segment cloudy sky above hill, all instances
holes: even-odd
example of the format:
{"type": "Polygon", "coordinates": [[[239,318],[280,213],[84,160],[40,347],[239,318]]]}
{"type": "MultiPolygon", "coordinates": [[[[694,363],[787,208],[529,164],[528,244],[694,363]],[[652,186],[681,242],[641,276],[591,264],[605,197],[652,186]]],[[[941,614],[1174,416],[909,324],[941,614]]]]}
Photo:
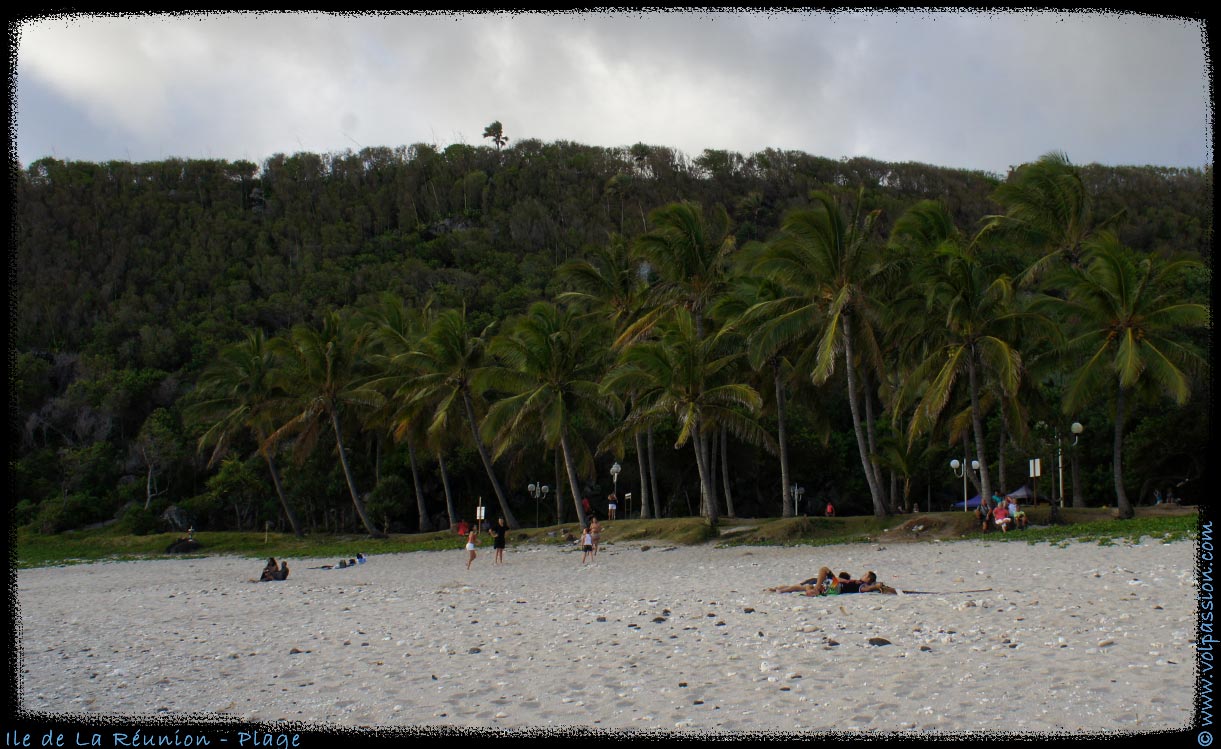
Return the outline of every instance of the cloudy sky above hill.
{"type": "Polygon", "coordinates": [[[568,140],[601,146],[666,145],[695,158],[706,148],[750,153],[770,147],[835,158],[858,156],[999,172],[1053,150],[1065,151],[1073,162],[1201,167],[1212,162],[1208,63],[1200,19],[1089,13],[872,12],[823,13],[626,12],[551,14],[338,15],[295,13],[29,17],[17,23],[16,152],[23,165],[47,155],[64,160],[154,160],[171,157],[263,160],[274,153],[354,151],[366,146],[481,144],[483,127],[498,119],[511,139],[568,140]]]}

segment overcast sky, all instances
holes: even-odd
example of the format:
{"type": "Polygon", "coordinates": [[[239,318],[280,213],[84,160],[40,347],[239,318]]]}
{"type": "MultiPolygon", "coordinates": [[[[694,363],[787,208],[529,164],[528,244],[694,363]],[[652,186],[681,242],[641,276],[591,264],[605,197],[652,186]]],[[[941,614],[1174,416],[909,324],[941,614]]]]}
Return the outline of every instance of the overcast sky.
{"type": "Polygon", "coordinates": [[[1074,162],[1202,167],[1212,161],[1209,80],[1201,20],[1129,14],[921,12],[904,13],[664,13],[424,15],[229,14],[100,17],[87,15],[31,18],[17,26],[16,151],[23,166],[39,158],[148,161],[172,157],[263,160],[275,153],[354,151],[366,146],[481,144],[484,126],[499,119],[511,141],[532,137],[614,147],[643,143],[673,147],[694,158],[707,148],[750,153],[770,147],[835,158],[857,156],[999,172],[1059,149],[1074,162]]]}

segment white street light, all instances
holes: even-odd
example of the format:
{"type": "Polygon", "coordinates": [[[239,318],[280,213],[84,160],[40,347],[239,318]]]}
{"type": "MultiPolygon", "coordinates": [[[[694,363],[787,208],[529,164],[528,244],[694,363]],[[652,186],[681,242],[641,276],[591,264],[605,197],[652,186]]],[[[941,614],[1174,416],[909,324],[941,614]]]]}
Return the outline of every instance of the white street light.
{"type": "MultiPolygon", "coordinates": [[[[621,470],[620,464],[616,460],[610,469],[613,480],[614,487],[613,492],[614,495],[617,499],[617,480],[621,470]]],[[[630,516],[630,509],[627,510],[630,516]]]]}
{"type": "Polygon", "coordinates": [[[531,496],[536,499],[536,527],[539,527],[539,508],[540,500],[546,497],[550,487],[539,483],[532,483],[528,485],[528,490],[531,496]]]}
{"type": "Polygon", "coordinates": [[[795,483],[791,485],[790,490],[796,504],[795,507],[799,509],[801,506],[801,497],[805,494],[805,489],[797,484],[795,483]]]}
{"type": "MultiPolygon", "coordinates": [[[[965,456],[962,462],[957,459],[951,460],[950,465],[956,476],[963,478],[963,496],[964,512],[968,510],[967,479],[965,467],[965,456]]],[[[980,466],[979,460],[971,460],[971,466],[972,470],[978,470],[980,466]]],[[[983,499],[981,495],[981,503],[983,499]]]]}

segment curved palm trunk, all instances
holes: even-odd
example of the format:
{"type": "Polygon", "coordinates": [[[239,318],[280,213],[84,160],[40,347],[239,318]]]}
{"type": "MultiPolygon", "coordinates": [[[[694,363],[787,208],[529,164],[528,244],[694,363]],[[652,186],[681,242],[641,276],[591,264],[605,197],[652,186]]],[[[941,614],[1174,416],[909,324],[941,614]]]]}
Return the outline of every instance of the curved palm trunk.
{"type": "Polygon", "coordinates": [[[866,445],[866,441],[857,396],[857,386],[853,360],[854,360],[849,319],[842,320],[844,340],[846,372],[850,409],[861,462],[871,494],[875,518],[887,518],[887,510],[874,474],[866,445]]]}
{"type": "Polygon", "coordinates": [[[1114,478],[1119,518],[1128,519],[1134,517],[1134,511],[1126,494],[1123,481],[1122,460],[1123,433],[1125,417],[1124,410],[1127,390],[1121,385],[1118,390],[1116,404],[1113,453],[1114,478]]]}
{"type": "Polygon", "coordinates": [[[701,485],[702,513],[707,519],[710,526],[715,528],[717,524],[717,508],[714,494],[710,490],[711,478],[705,447],[704,435],[699,433],[698,422],[692,438],[693,448],[696,454],[697,469],[701,485]]]}
{"type": "Polygon", "coordinates": [[[446,498],[447,511],[451,527],[456,527],[459,520],[455,504],[453,499],[449,481],[442,454],[439,450],[435,452],[438,463],[442,481],[444,493],[446,498]]]}
{"type": "Polygon", "coordinates": [[[263,454],[267,464],[278,496],[283,510],[295,536],[299,538],[304,536],[295,513],[288,504],[281,482],[278,472],[272,459],[269,454],[263,454]]]}
{"type": "MultiPolygon", "coordinates": [[[[861,373],[863,399],[865,408],[865,423],[868,452],[871,457],[870,465],[873,471],[874,480],[880,491],[884,484],[882,468],[873,456],[877,456],[878,452],[876,438],[873,389],[867,370],[861,373]]],[[[894,494],[892,490],[888,500],[891,514],[894,512],[894,494]]]]}
{"type": "Polygon", "coordinates": [[[422,492],[416,462],[414,447],[408,435],[407,442],[410,468],[413,480],[413,485],[417,500],[417,507],[419,518],[419,522],[418,527],[420,532],[430,532],[434,529],[427,510],[426,502],[422,492]]]}
{"type": "Polygon", "coordinates": [[[782,490],[782,517],[794,517],[794,509],[791,488],[784,416],[785,415],[784,390],[779,363],[773,360],[773,368],[775,376],[776,401],[777,405],[777,420],[778,442],[780,455],[782,490]]]}
{"type": "Polygon", "coordinates": [[[588,519],[585,515],[579,498],[580,496],[579,483],[572,458],[567,435],[565,431],[561,435],[560,443],[571,491],[572,491],[574,504],[579,522],[582,528],[586,527],[588,519]]]}
{"type": "Polygon", "coordinates": [[[555,521],[557,525],[564,523],[563,488],[563,477],[562,458],[559,450],[553,451],[554,461],[554,480],[556,508],[555,521]]]}
{"type": "Polygon", "coordinates": [[[660,503],[660,495],[657,482],[657,473],[655,456],[653,431],[651,427],[647,430],[647,443],[649,470],[649,478],[650,486],[654,507],[654,517],[658,518],[662,517],[662,507],[660,503]]]}
{"type": "Polygon", "coordinates": [[[497,478],[489,455],[479,435],[472,402],[468,394],[464,391],[462,395],[467,414],[472,436],[499,503],[504,518],[509,528],[515,530],[519,528],[519,524],[509,508],[505,495],[497,478]]]}
{"type": "Polygon", "coordinates": [[[992,495],[983,432],[975,364],[975,354],[973,346],[968,357],[968,371],[971,401],[972,421],[978,459],[980,464],[981,498],[990,499],[992,495]]]}
{"type": "Polygon", "coordinates": [[[726,501],[726,516],[730,518],[736,517],[732,497],[730,482],[730,475],[728,461],[728,435],[727,428],[723,426],[721,432],[720,438],[721,446],[721,458],[722,476],[726,501]]]}
{"type": "Polygon", "coordinates": [[[650,504],[650,497],[648,489],[648,475],[646,469],[646,462],[641,435],[637,432],[634,436],[640,479],[641,508],[639,517],[642,519],[647,519],[651,517],[650,504]]]}
{"type": "Polygon", "coordinates": [[[385,534],[377,530],[368,517],[363,504],[355,487],[350,468],[347,460],[336,410],[332,410],[330,415],[337,442],[337,446],[341,463],[350,492],[354,507],[362,523],[371,536],[377,538],[384,538],[385,534]]]}

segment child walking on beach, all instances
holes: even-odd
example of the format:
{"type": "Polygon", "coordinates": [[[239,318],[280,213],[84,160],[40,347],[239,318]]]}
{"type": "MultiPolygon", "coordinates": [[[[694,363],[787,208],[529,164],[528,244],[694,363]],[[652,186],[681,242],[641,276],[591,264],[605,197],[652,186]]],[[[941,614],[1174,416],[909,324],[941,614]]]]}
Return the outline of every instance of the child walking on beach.
{"type": "Polygon", "coordinates": [[[588,559],[592,558],[594,548],[592,534],[590,529],[588,526],[583,529],[582,536],[583,553],[582,564],[586,563],[588,559]]]}
{"type": "Polygon", "coordinates": [[[469,533],[467,537],[466,549],[469,553],[469,555],[466,567],[469,571],[472,562],[476,559],[476,546],[478,542],[478,538],[479,532],[477,528],[473,528],[469,533]]]}

